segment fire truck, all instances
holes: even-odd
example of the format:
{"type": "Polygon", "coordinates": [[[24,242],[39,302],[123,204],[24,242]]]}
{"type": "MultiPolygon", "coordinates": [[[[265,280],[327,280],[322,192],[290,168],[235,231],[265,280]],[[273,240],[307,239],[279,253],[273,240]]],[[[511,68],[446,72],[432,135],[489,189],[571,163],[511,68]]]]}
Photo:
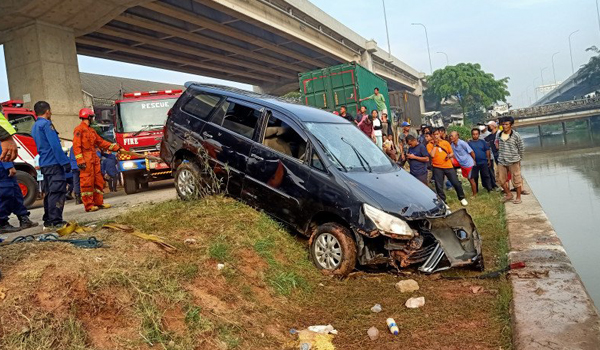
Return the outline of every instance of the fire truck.
{"type": "MultiPolygon", "coordinates": [[[[159,157],[159,149],[168,112],[182,93],[182,90],[164,90],[162,91],[134,92],[122,94],[124,98],[115,102],[116,111],[114,120],[115,136],[116,142],[125,150],[143,154],[147,154],[159,157]]],[[[119,167],[123,175],[125,191],[128,194],[136,193],[140,188],[147,188],[149,182],[171,178],[171,170],[167,164],[163,162],[148,161],[148,159],[119,154],[119,167]]]]}
{"type": "Polygon", "coordinates": [[[3,113],[16,130],[14,138],[18,146],[18,154],[17,159],[13,162],[17,171],[16,178],[23,194],[25,207],[30,207],[37,199],[39,192],[39,188],[37,180],[37,174],[34,163],[34,157],[38,154],[35,142],[31,136],[31,131],[36,119],[35,113],[31,109],[23,108],[23,101],[15,100],[11,100],[2,103],[3,113]]]}

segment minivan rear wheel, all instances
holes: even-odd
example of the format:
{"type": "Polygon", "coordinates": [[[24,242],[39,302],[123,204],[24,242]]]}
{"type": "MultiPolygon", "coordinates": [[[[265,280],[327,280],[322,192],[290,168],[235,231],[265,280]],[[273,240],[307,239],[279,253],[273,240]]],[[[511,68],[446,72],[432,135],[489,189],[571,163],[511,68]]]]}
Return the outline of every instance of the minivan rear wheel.
{"type": "Polygon", "coordinates": [[[175,186],[178,196],[182,200],[191,200],[198,199],[200,196],[202,183],[201,172],[197,165],[191,162],[183,162],[177,169],[175,176],[175,186]]]}
{"type": "Polygon", "coordinates": [[[354,241],[351,237],[351,232],[345,227],[337,223],[327,223],[322,225],[318,226],[311,240],[310,249],[311,257],[316,267],[320,269],[329,271],[333,274],[337,275],[346,276],[354,270],[356,263],[356,245],[354,241]]]}

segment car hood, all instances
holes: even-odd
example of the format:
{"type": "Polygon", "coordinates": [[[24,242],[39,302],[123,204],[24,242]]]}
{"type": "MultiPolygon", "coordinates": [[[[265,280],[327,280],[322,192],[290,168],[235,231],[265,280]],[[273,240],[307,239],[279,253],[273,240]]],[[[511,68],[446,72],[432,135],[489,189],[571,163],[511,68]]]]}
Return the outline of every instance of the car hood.
{"type": "Polygon", "coordinates": [[[444,204],[431,189],[414,177],[402,169],[386,173],[352,172],[342,173],[352,188],[357,189],[366,197],[371,199],[376,202],[381,209],[389,213],[393,213],[407,219],[418,219],[435,216],[444,215],[446,211],[444,204]]]}

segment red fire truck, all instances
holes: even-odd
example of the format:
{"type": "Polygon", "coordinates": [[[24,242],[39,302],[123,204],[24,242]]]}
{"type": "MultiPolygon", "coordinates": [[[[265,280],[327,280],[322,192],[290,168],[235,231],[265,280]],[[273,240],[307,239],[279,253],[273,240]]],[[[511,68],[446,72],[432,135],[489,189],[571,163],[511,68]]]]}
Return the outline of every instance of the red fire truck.
{"type": "MultiPolygon", "coordinates": [[[[114,123],[116,142],[126,150],[142,154],[149,154],[159,157],[159,148],[163,135],[163,128],[169,111],[181,94],[183,90],[165,90],[161,91],[123,93],[123,99],[116,101],[116,111],[114,123]]],[[[166,163],[150,161],[146,159],[119,154],[119,167],[123,174],[125,191],[128,194],[136,193],[140,188],[147,188],[149,182],[171,178],[171,170],[166,163]]]]}
{"type": "Polygon", "coordinates": [[[39,189],[37,181],[37,174],[34,164],[34,157],[38,154],[35,142],[30,134],[36,119],[35,113],[31,109],[23,108],[23,101],[15,100],[11,100],[2,103],[3,113],[16,130],[17,132],[14,138],[18,146],[18,156],[14,163],[17,173],[16,177],[24,197],[24,203],[26,207],[30,207],[36,200],[38,196],[39,189]]]}

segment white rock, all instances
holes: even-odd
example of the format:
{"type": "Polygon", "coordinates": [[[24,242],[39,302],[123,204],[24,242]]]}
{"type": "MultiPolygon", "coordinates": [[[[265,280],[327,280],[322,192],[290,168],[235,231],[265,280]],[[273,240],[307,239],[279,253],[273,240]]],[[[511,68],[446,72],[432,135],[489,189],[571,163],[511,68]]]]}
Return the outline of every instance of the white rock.
{"type": "Polygon", "coordinates": [[[412,309],[419,308],[425,305],[425,298],[423,297],[418,297],[414,298],[415,297],[408,299],[405,304],[406,307],[412,309]]]}
{"type": "Polygon", "coordinates": [[[189,245],[195,244],[197,243],[196,239],[190,238],[188,238],[184,240],[185,245],[186,244],[190,244],[189,245]]]}
{"type": "Polygon", "coordinates": [[[223,269],[225,266],[226,265],[222,263],[218,263],[217,266],[217,270],[219,270],[219,271],[223,269]]]}
{"type": "Polygon", "coordinates": [[[322,334],[328,334],[330,333],[335,335],[338,334],[338,333],[331,324],[327,325],[323,325],[309,326],[308,329],[309,331],[322,334]]]}
{"type": "Polygon", "coordinates": [[[369,329],[367,332],[367,333],[369,337],[372,341],[377,339],[379,336],[379,332],[377,328],[373,326],[374,327],[369,328],[369,329]]]}
{"type": "Polygon", "coordinates": [[[408,293],[413,292],[419,290],[419,286],[417,282],[416,281],[412,279],[407,279],[409,280],[403,280],[396,283],[395,288],[401,293],[408,293]]]}

